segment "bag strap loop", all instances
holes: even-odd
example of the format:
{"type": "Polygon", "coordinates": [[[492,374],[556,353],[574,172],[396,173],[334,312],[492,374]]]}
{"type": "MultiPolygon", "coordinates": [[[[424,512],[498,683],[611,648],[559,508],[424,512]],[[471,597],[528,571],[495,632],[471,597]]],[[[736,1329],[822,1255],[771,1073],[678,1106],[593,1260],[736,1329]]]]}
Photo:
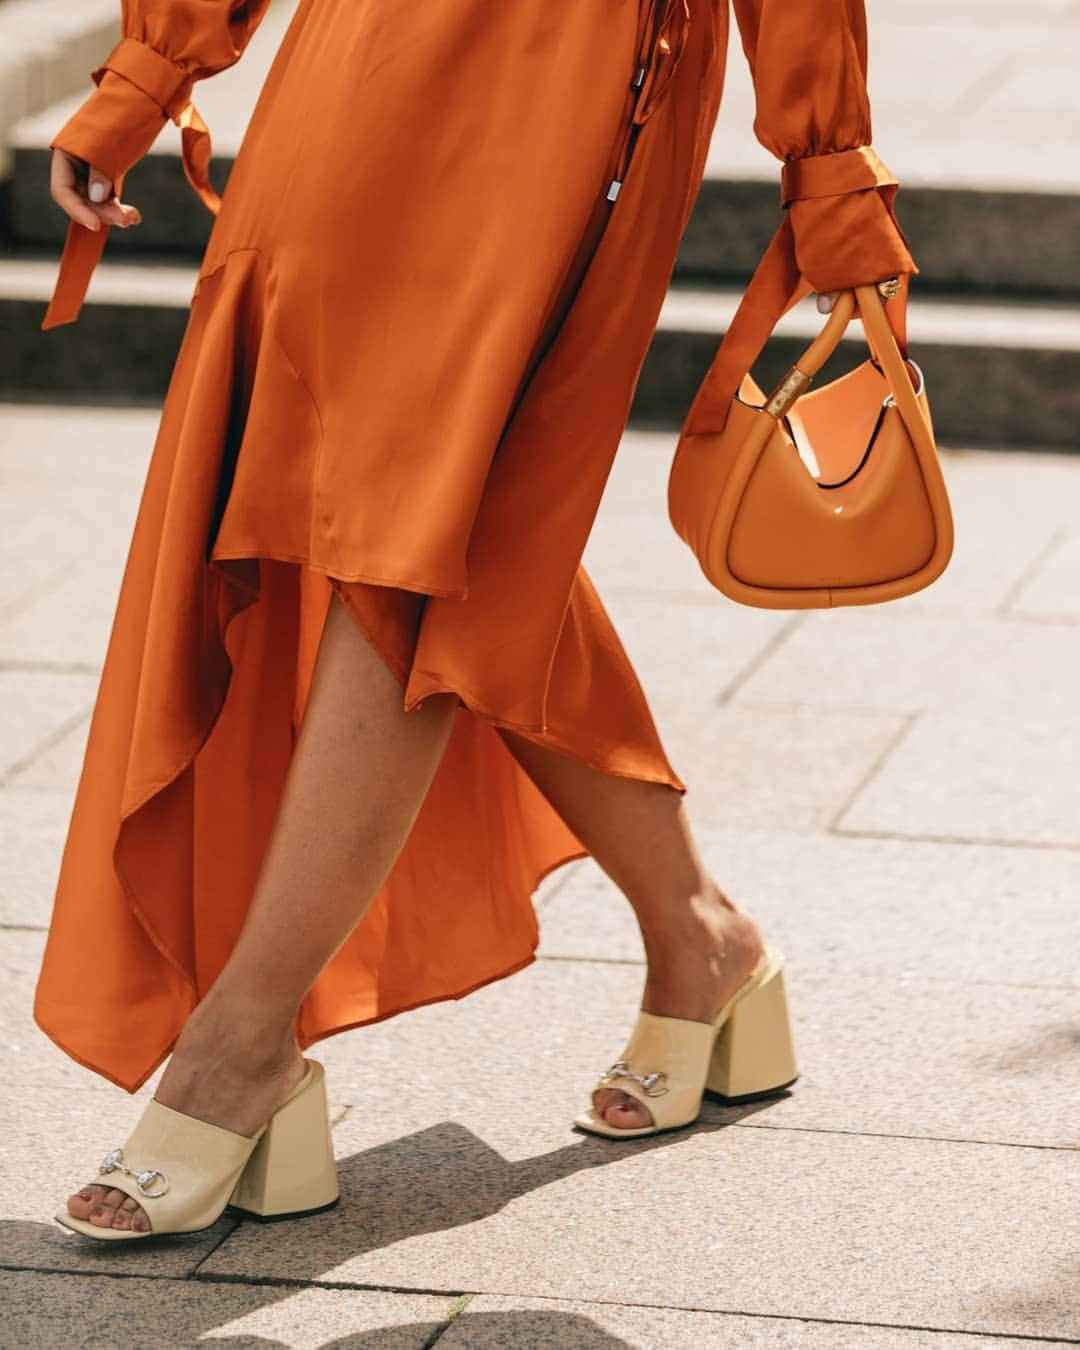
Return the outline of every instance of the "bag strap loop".
{"type": "MultiPolygon", "coordinates": [[[[684,423],[685,435],[722,431],[732,402],[744,378],[756,363],[780,319],[813,290],[809,282],[802,276],[796,259],[794,233],[789,215],[785,216],[759,263],[696,394],[684,423]]],[[[894,299],[889,302],[887,323],[904,358],[907,353],[906,311],[908,294],[908,276],[901,275],[894,299]]],[[[837,341],[845,325],[840,325],[837,341]]]]}

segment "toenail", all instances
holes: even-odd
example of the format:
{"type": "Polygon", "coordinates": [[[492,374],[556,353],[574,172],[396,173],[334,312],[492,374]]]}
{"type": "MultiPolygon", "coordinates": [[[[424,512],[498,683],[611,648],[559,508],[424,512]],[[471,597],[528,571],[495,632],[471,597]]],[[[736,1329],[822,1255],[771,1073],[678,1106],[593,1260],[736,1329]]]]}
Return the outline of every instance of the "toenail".
{"type": "Polygon", "coordinates": [[[79,1193],[79,1197],[87,1201],[91,1201],[93,1197],[92,1193],[87,1190],[85,1190],[79,1193]]]}
{"type": "Polygon", "coordinates": [[[103,1210],[100,1208],[96,1208],[91,1211],[90,1216],[91,1218],[95,1218],[103,1216],[103,1210]]]}

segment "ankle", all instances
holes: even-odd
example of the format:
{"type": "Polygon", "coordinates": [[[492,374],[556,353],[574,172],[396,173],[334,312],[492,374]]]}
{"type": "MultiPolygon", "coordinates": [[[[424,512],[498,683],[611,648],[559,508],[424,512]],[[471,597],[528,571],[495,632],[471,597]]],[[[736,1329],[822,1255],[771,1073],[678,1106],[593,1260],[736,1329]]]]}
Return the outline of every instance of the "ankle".
{"type": "Polygon", "coordinates": [[[259,1069],[271,1069],[277,1065],[289,1063],[299,1053],[295,1032],[295,1014],[291,1008],[275,1008],[264,998],[255,998],[242,991],[223,986],[218,982],[207,993],[190,1015],[181,1037],[189,1046],[202,1045],[212,1046],[217,1054],[234,1054],[259,1069]]]}
{"type": "Polygon", "coordinates": [[[753,919],[735,905],[719,886],[711,882],[700,890],[665,908],[655,922],[641,927],[649,966],[663,967],[675,961],[681,963],[692,953],[699,953],[710,965],[731,955],[741,959],[749,949],[762,947],[763,939],[753,919]]]}

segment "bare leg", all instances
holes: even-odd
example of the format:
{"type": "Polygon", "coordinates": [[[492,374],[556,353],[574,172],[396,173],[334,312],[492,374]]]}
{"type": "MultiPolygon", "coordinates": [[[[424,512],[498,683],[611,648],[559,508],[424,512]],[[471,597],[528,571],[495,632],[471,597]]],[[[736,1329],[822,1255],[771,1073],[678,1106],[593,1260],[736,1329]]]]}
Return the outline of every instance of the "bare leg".
{"type": "MultiPolygon", "coordinates": [[[[503,733],[506,743],[532,779],[632,905],[642,933],[648,967],[641,1007],[656,1014],[711,1022],[733,992],[745,981],[765,948],[755,922],[731,903],[708,873],[696,848],[681,795],[666,785],[605,774],[509,731],[503,733]]],[[[595,1109],[614,1127],[631,1128],[651,1123],[647,1109],[634,1098],[613,1089],[601,1089],[594,1096],[595,1109]]]]}
{"type": "MultiPolygon", "coordinates": [[[[405,842],[438,765],[450,733],[456,697],[438,694],[408,715],[402,711],[402,689],[335,595],[331,604],[303,720],[271,836],[242,931],[226,966],[185,1024],[155,1095],[165,1105],[243,1134],[254,1134],[302,1077],[303,1065],[293,1026],[304,994],[365,913],[405,842]]],[[[117,1190],[91,1184],[69,1199],[69,1212],[104,1226],[146,1228],[144,1212],[117,1190]]]]}

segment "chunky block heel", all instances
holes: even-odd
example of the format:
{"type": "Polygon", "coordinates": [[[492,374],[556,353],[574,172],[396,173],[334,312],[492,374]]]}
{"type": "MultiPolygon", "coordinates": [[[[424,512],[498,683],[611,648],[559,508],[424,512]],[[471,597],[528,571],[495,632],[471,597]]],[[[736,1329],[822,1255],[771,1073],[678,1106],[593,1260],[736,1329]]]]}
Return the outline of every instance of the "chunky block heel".
{"type": "Polygon", "coordinates": [[[282,1220],[321,1212],[338,1204],[339,1192],[329,1121],[323,1067],[313,1062],[314,1080],[303,1094],[293,1099],[275,1114],[256,1146],[230,1198],[228,1209],[262,1221],[282,1220]]]}
{"type": "Polygon", "coordinates": [[[773,961],[761,981],[735,1002],[717,1037],[712,1053],[706,1085],[707,1090],[732,1102],[768,1095],[792,1084],[798,1075],[787,1001],[782,961],[773,961]]]}
{"type": "Polygon", "coordinates": [[[665,1017],[641,1011],[625,1052],[601,1077],[596,1087],[614,1087],[645,1104],[652,1118],[651,1125],[623,1129],[609,1124],[591,1107],[573,1123],[592,1133],[615,1139],[627,1139],[682,1127],[697,1118],[706,1089],[734,1102],[771,1094],[795,1082],[797,1072],[783,976],[783,956],[768,946],[758,965],[712,1023],[665,1017]]]}

